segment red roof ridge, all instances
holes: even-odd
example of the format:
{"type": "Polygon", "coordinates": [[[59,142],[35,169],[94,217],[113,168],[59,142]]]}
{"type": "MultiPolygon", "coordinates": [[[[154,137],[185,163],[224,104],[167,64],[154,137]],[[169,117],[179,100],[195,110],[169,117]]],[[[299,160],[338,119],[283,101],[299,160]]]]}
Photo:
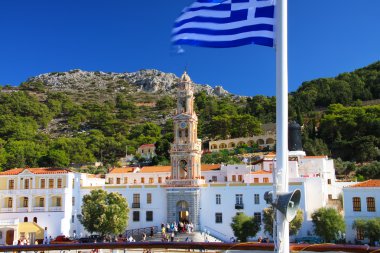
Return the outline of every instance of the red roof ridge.
{"type": "Polygon", "coordinates": [[[371,179],[366,181],[360,182],[358,183],[350,186],[348,186],[353,188],[364,187],[380,187],[380,179],[371,179]]]}

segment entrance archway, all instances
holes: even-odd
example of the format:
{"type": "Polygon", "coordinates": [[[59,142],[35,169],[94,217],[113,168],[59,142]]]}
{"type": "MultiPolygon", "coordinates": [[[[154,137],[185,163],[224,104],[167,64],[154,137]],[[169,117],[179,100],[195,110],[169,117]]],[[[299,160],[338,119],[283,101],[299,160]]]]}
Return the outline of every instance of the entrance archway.
{"type": "Polygon", "coordinates": [[[189,206],[188,202],[182,200],[182,201],[177,202],[176,206],[177,212],[177,216],[176,214],[177,221],[179,221],[187,223],[189,222],[189,206]]]}

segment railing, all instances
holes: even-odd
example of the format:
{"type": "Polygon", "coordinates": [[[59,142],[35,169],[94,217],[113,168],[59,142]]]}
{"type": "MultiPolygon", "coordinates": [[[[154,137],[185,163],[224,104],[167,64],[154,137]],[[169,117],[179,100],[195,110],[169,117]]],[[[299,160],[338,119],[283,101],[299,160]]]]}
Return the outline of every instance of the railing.
{"type": "Polygon", "coordinates": [[[62,211],[62,207],[60,206],[57,206],[53,207],[49,207],[49,211],[62,211]]]}
{"type": "Polygon", "coordinates": [[[140,203],[132,203],[132,208],[140,208],[140,203]]]}
{"type": "Polygon", "coordinates": [[[194,144],[190,143],[188,144],[171,144],[171,151],[179,151],[196,150],[201,150],[201,145],[196,143],[194,144]]]}
{"type": "Polygon", "coordinates": [[[13,208],[1,208],[1,212],[13,212],[13,208]]]}
{"type": "Polygon", "coordinates": [[[38,212],[45,211],[45,207],[33,207],[33,209],[31,210],[38,212]]]}
{"type": "Polygon", "coordinates": [[[236,203],[235,205],[235,209],[244,209],[244,204],[242,203],[236,203]]]}
{"type": "Polygon", "coordinates": [[[170,186],[196,186],[202,184],[203,184],[206,182],[202,179],[169,179],[171,180],[166,180],[166,184],[170,186]]]}
{"type": "Polygon", "coordinates": [[[38,194],[44,195],[48,193],[49,194],[64,194],[68,192],[70,190],[67,188],[42,188],[44,189],[38,188],[33,188],[29,189],[14,189],[0,190],[0,194],[9,195],[21,195],[19,196],[26,195],[24,196],[31,195],[40,195],[38,194]]]}
{"type": "Polygon", "coordinates": [[[206,226],[204,226],[204,230],[202,231],[204,231],[217,239],[221,240],[223,242],[231,242],[231,238],[230,238],[226,235],[216,230],[206,226]]]}
{"type": "Polygon", "coordinates": [[[28,207],[23,207],[15,209],[18,211],[16,212],[28,212],[28,207]]]}
{"type": "Polygon", "coordinates": [[[144,232],[146,236],[150,236],[152,232],[153,232],[153,235],[157,233],[158,231],[158,227],[156,226],[152,226],[154,227],[148,227],[144,228],[134,229],[126,230],[125,235],[126,239],[128,239],[131,235],[136,241],[140,241],[142,238],[144,232]],[[152,230],[153,228],[153,231],[152,230]]]}
{"type": "MultiPolygon", "coordinates": [[[[186,252],[212,250],[224,251],[239,250],[250,252],[254,251],[263,252],[273,252],[275,246],[271,243],[259,243],[255,242],[247,243],[229,243],[207,242],[135,242],[133,243],[117,242],[111,243],[90,243],[52,244],[24,245],[0,246],[0,252],[34,252],[41,251],[43,252],[63,250],[79,250],[83,252],[94,252],[94,250],[102,250],[102,252],[114,252],[111,250],[136,249],[160,249],[163,251],[167,252],[167,249],[174,249],[178,252],[186,252]]],[[[351,252],[362,253],[379,252],[380,247],[372,247],[365,245],[324,244],[319,244],[315,245],[307,244],[290,244],[290,252],[351,252]]]]}

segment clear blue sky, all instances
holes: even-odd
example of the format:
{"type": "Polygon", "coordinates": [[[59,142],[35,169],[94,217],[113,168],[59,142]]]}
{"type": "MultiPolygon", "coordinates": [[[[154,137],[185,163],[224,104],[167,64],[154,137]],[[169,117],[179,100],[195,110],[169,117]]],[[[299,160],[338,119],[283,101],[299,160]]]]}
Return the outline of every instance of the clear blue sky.
{"type": "MultiPolygon", "coordinates": [[[[17,85],[29,77],[48,72],[67,71],[73,69],[94,70],[118,72],[129,72],[151,68],[180,75],[186,66],[191,77],[198,84],[221,85],[230,92],[241,95],[275,95],[275,49],[259,46],[247,46],[229,49],[214,49],[190,47],[186,46],[184,54],[176,54],[170,44],[170,32],[174,21],[184,7],[190,4],[191,0],[54,0],[0,0],[0,84],[17,85]]],[[[320,77],[329,77],[359,68],[376,61],[380,60],[380,0],[289,0],[289,90],[294,91],[305,81],[320,77]]]]}

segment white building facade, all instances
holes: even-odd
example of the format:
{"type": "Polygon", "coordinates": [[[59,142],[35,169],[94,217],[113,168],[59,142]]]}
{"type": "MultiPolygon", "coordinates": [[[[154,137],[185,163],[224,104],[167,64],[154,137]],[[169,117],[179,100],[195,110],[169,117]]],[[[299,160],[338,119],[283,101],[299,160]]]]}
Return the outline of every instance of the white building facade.
{"type": "MultiPolygon", "coordinates": [[[[177,113],[174,117],[174,141],[171,147],[171,166],[152,166],[128,168],[113,168],[103,179],[87,174],[76,173],[69,170],[45,169],[17,169],[0,172],[0,198],[1,204],[0,221],[1,243],[11,244],[22,238],[39,239],[49,236],[54,237],[61,234],[80,237],[88,234],[79,222],[83,196],[95,189],[103,189],[107,191],[119,193],[128,200],[130,211],[128,229],[132,229],[159,226],[163,223],[182,222],[192,222],[197,230],[202,231],[206,230],[219,239],[228,241],[234,235],[230,225],[233,216],[241,212],[261,218],[263,209],[268,207],[263,198],[265,192],[273,190],[272,172],[275,168],[276,155],[272,153],[264,155],[252,165],[201,164],[201,141],[197,137],[197,116],[194,110],[194,97],[192,83],[186,72],[181,78],[178,90],[177,113]]],[[[304,222],[298,235],[303,236],[312,234],[311,214],[319,208],[327,205],[330,200],[337,199],[341,191],[341,186],[335,179],[333,162],[325,156],[310,157],[301,152],[289,152],[289,174],[290,190],[300,189],[302,196],[300,206],[304,213],[304,222]]],[[[262,229],[257,236],[268,237],[262,229]]]]}

